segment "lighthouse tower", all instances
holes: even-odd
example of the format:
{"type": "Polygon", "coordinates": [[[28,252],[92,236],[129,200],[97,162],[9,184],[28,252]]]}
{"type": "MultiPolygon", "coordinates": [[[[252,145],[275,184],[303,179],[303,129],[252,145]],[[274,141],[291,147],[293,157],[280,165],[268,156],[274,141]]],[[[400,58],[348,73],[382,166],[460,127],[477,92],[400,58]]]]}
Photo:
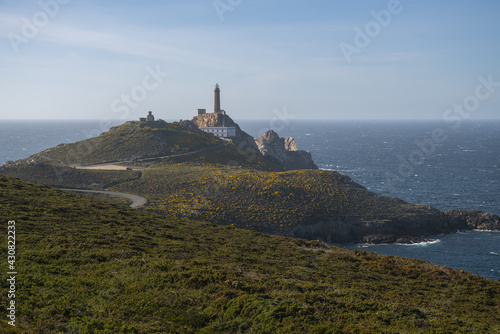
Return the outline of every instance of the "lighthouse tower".
{"type": "Polygon", "coordinates": [[[226,112],[223,110],[221,110],[220,93],[219,85],[216,84],[214,92],[214,114],[207,114],[205,109],[198,109],[197,112],[198,116],[192,119],[198,124],[198,128],[203,131],[212,134],[217,137],[222,138],[227,138],[236,137],[236,126],[226,126],[226,112]],[[209,124],[213,126],[205,126],[209,124]]]}
{"type": "Polygon", "coordinates": [[[216,84],[214,92],[214,113],[217,114],[221,113],[220,95],[220,91],[219,86],[220,85],[216,84]]]}

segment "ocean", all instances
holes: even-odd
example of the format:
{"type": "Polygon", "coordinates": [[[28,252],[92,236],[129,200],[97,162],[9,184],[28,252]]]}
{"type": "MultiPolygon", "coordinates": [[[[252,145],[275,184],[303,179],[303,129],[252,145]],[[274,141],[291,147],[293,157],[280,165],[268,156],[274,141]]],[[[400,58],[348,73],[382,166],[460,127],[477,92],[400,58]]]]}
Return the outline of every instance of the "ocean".
{"type": "MultiPolygon", "coordinates": [[[[459,125],[436,121],[297,121],[275,118],[265,121],[236,121],[244,131],[255,137],[272,128],[282,137],[293,136],[299,149],[310,151],[314,160],[320,169],[336,171],[349,176],[356,182],[377,193],[398,197],[412,203],[428,204],[442,210],[451,209],[476,210],[500,215],[500,121],[465,121],[459,125]]],[[[335,245],[349,249],[361,249],[387,255],[394,255],[421,259],[495,279],[500,279],[500,232],[467,231],[445,235],[433,236],[434,242],[410,245],[381,245],[347,244],[335,245]]],[[[47,148],[92,137],[123,121],[101,124],[97,121],[0,121],[0,165],[10,160],[22,159],[47,148]]]]}

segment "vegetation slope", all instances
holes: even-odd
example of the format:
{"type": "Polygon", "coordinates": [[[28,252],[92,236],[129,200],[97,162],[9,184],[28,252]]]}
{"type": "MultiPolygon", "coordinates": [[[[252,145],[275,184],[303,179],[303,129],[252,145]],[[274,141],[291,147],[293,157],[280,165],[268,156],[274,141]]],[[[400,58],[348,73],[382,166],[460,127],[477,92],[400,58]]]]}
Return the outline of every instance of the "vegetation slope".
{"type": "MultiPolygon", "coordinates": [[[[95,199],[7,177],[0,176],[0,212],[6,232],[7,220],[16,220],[16,267],[17,271],[16,328],[7,325],[5,318],[0,324],[2,333],[331,333],[494,333],[500,331],[500,282],[420,261],[323,246],[318,242],[272,236],[246,230],[177,218],[105,203],[95,199]]],[[[0,274],[2,290],[0,312],[6,315],[7,296],[6,261],[0,274]]],[[[1,249],[2,257],[7,259],[6,242],[1,249]]]]}
{"type": "Polygon", "coordinates": [[[271,172],[248,169],[172,165],[144,170],[141,178],[112,186],[114,190],[134,193],[149,197],[149,208],[184,217],[255,230],[268,233],[322,240],[329,242],[344,242],[363,239],[363,237],[374,233],[416,236],[448,232],[453,229],[447,217],[442,212],[427,205],[411,204],[398,199],[373,193],[353,181],[347,176],[332,171],[305,170],[282,172],[271,172]]]}

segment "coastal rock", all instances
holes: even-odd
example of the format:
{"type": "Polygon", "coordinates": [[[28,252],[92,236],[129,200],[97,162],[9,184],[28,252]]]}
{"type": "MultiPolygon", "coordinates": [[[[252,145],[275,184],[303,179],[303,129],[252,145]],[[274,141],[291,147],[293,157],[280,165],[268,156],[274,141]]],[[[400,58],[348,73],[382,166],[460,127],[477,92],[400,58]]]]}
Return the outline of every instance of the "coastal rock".
{"type": "Polygon", "coordinates": [[[194,116],[192,121],[196,124],[197,127],[218,127],[225,126],[230,127],[238,125],[228,116],[223,114],[207,113],[202,115],[194,116]]]}
{"type": "Polygon", "coordinates": [[[298,150],[297,146],[293,137],[289,137],[285,139],[280,137],[277,133],[272,130],[271,129],[255,140],[255,142],[262,155],[275,161],[286,170],[313,169],[319,169],[312,160],[311,153],[307,151],[298,150]]]}
{"type": "Polygon", "coordinates": [[[457,226],[457,230],[460,229],[467,229],[490,230],[500,230],[500,217],[497,215],[485,213],[478,211],[452,210],[448,210],[444,212],[450,219],[453,224],[457,226]]]}

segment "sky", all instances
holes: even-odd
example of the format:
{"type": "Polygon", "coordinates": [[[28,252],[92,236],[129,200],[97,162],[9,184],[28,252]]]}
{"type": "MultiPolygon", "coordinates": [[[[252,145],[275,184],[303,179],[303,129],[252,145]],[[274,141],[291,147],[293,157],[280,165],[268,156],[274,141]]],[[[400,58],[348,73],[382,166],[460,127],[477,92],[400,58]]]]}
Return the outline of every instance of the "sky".
{"type": "Polygon", "coordinates": [[[154,116],[167,120],[191,119],[199,108],[213,110],[213,91],[216,83],[220,84],[222,108],[235,120],[285,118],[302,120],[315,119],[341,120],[346,119],[429,119],[433,120],[474,119],[500,119],[500,1],[428,0],[317,0],[311,1],[285,0],[171,0],[167,1],[53,0],[0,0],[0,119],[108,119],[135,120],[153,110],[154,116]]]}

